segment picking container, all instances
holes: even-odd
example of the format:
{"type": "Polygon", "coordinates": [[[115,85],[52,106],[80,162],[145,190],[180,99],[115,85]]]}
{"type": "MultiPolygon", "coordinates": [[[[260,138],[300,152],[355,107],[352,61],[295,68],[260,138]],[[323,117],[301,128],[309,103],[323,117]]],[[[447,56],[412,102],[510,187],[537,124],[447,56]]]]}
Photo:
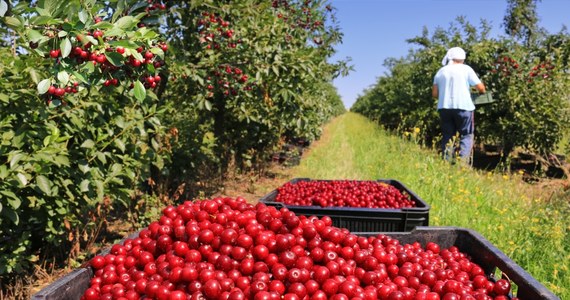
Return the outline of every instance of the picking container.
{"type": "MultiPolygon", "coordinates": [[[[353,232],[404,232],[412,230],[417,226],[429,226],[429,214],[430,206],[417,195],[398,180],[388,179],[378,179],[377,182],[388,184],[393,186],[401,192],[409,195],[411,200],[415,202],[415,207],[407,208],[395,208],[391,209],[377,208],[335,207],[307,206],[300,206],[281,203],[275,201],[278,194],[278,188],[272,191],[260,199],[259,201],[267,205],[276,206],[283,206],[299,215],[323,217],[328,215],[332,220],[334,226],[348,229],[353,232]]],[[[315,181],[309,178],[295,178],[288,182],[294,184],[301,181],[315,181]]],[[[319,181],[332,181],[330,180],[316,180],[319,181]]]]}
{"type": "MultiPolygon", "coordinates": [[[[513,284],[518,288],[514,296],[522,300],[561,300],[554,294],[477,232],[469,229],[454,227],[428,227],[420,226],[409,232],[394,232],[382,233],[399,240],[403,244],[419,242],[424,248],[428,242],[435,242],[443,249],[455,246],[461,251],[470,256],[472,261],[482,267],[485,272],[490,278],[494,278],[497,273],[497,269],[508,277],[513,284]]],[[[83,267],[75,270],[54,282],[33,296],[31,300],[50,299],[64,300],[69,299],[79,299],[90,285],[90,279],[94,276],[91,267],[83,267]]],[[[362,236],[371,236],[380,234],[383,232],[353,232],[362,236]]],[[[136,234],[129,237],[134,238],[136,234]]]]}
{"type": "Polygon", "coordinates": [[[475,106],[490,104],[496,102],[496,100],[495,100],[490,92],[483,93],[485,94],[472,93],[471,96],[473,102],[475,106]]]}

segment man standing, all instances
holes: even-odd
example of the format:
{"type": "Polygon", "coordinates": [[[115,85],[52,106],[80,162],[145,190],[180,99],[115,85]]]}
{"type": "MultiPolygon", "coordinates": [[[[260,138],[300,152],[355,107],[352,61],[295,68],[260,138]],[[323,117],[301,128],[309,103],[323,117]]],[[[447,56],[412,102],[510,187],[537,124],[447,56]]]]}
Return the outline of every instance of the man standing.
{"type": "Polygon", "coordinates": [[[448,146],[448,144],[457,131],[460,135],[460,149],[459,156],[464,161],[468,161],[470,157],[474,141],[474,113],[475,107],[471,98],[470,87],[474,86],[480,94],[485,93],[485,87],[472,68],[464,63],[466,56],[465,51],[459,47],[453,47],[448,50],[446,55],[442,61],[443,67],[439,69],[434,78],[432,90],[432,96],[439,99],[437,107],[440,117],[440,121],[443,137],[441,147],[443,158],[449,160],[453,157],[454,149],[448,146]]]}

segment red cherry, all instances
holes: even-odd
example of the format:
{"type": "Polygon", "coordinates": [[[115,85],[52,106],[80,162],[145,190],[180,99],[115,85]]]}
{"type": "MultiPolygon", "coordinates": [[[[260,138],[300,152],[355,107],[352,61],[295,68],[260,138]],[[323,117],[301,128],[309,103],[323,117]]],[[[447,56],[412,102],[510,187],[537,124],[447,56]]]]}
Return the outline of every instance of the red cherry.
{"type": "Polygon", "coordinates": [[[59,57],[61,53],[60,49],[52,49],[54,50],[50,50],[49,54],[51,58],[57,58],[59,57]]]}

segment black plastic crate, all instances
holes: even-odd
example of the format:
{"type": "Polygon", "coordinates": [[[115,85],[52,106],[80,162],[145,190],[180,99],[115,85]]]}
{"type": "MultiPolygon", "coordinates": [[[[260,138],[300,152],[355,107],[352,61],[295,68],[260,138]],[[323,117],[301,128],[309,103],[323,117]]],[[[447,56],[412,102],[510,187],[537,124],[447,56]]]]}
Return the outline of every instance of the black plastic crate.
{"type": "MultiPolygon", "coordinates": [[[[554,294],[477,232],[469,229],[454,227],[426,227],[420,226],[409,232],[386,232],[382,233],[397,239],[403,244],[418,242],[424,247],[429,242],[435,242],[445,249],[455,245],[460,251],[471,256],[472,261],[478,264],[490,278],[494,277],[497,269],[504,273],[518,288],[515,295],[522,300],[561,300],[554,294]]],[[[65,300],[80,299],[84,292],[89,286],[93,273],[90,267],[85,267],[76,270],[61,278],[32,296],[32,300],[49,299],[65,300]]],[[[371,236],[380,234],[383,232],[353,232],[361,236],[371,236]]]]}
{"type": "MultiPolygon", "coordinates": [[[[334,226],[348,229],[353,232],[406,232],[411,230],[418,226],[429,226],[429,214],[430,206],[417,195],[398,180],[388,179],[380,179],[375,181],[388,184],[393,186],[401,192],[408,194],[415,204],[415,207],[409,208],[390,209],[370,208],[340,207],[302,206],[292,205],[275,202],[278,192],[278,188],[272,191],[260,199],[259,201],[267,205],[276,206],[283,206],[299,215],[323,217],[328,215],[332,220],[334,226]]],[[[335,181],[333,180],[315,180],[308,178],[295,178],[288,182],[293,184],[302,181],[335,181]]]]}
{"type": "Polygon", "coordinates": [[[497,269],[508,277],[518,288],[515,296],[523,300],[560,300],[560,298],[554,294],[506,255],[477,232],[470,229],[455,227],[426,227],[420,226],[409,232],[396,232],[392,233],[370,232],[354,232],[355,234],[363,236],[374,236],[380,234],[385,234],[398,240],[403,244],[407,244],[419,242],[424,248],[428,242],[436,242],[442,249],[456,246],[460,251],[469,255],[472,261],[478,264],[485,272],[488,277],[493,278],[497,271],[497,269]]]}

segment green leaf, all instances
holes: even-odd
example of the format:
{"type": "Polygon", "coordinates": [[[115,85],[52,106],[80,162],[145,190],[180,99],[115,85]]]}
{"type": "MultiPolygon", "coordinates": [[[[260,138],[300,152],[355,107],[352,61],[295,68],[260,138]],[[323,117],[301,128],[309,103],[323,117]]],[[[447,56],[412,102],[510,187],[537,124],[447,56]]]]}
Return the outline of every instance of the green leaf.
{"type": "MultiPolygon", "coordinates": [[[[4,180],[9,174],[8,167],[7,169],[6,165],[0,165],[0,179],[4,180]]],[[[1,190],[0,193],[2,192],[1,190]]]]}
{"type": "Polygon", "coordinates": [[[97,39],[96,39],[92,36],[87,35],[83,35],[84,39],[82,39],[84,45],[85,44],[88,42],[92,44],[93,45],[98,45],[99,43],[97,39]]]}
{"type": "Polygon", "coordinates": [[[63,86],[67,85],[69,81],[69,74],[64,70],[59,72],[58,71],[57,77],[59,81],[60,82],[61,82],[63,86]]]}
{"type": "Polygon", "coordinates": [[[18,181],[19,181],[22,186],[26,186],[28,182],[28,181],[25,175],[21,173],[18,173],[17,176],[18,181]]]}
{"type": "Polygon", "coordinates": [[[58,32],[57,36],[60,38],[64,37],[68,35],[68,32],[64,30],[62,30],[58,32]]]}
{"type": "Polygon", "coordinates": [[[129,40],[121,40],[117,41],[109,41],[109,44],[115,47],[121,46],[127,48],[137,48],[138,46],[137,44],[129,40]]]}
{"type": "Polygon", "coordinates": [[[103,152],[98,151],[96,154],[97,159],[102,163],[105,164],[107,163],[107,155],[103,152]]]}
{"type": "Polygon", "coordinates": [[[9,26],[15,28],[20,28],[22,25],[21,21],[19,19],[12,17],[5,17],[4,19],[4,23],[9,26]]]}
{"type": "Polygon", "coordinates": [[[108,61],[115,66],[123,66],[123,56],[120,54],[116,52],[105,52],[105,55],[108,61]]]}
{"type": "Polygon", "coordinates": [[[54,158],[54,162],[59,166],[68,166],[70,165],[69,158],[67,156],[59,155],[54,158]]]}
{"type": "Polygon", "coordinates": [[[33,42],[38,42],[43,39],[45,38],[45,36],[37,30],[29,29],[27,32],[28,39],[33,42]]]}
{"type": "Polygon", "coordinates": [[[84,64],[84,66],[80,69],[83,71],[85,71],[85,73],[93,73],[95,69],[95,66],[91,63],[86,63],[88,64],[84,64]]]}
{"type": "Polygon", "coordinates": [[[44,1],[39,1],[37,5],[38,6],[37,9],[42,9],[46,11],[45,13],[47,13],[50,15],[55,15],[55,14],[58,10],[59,6],[63,3],[60,2],[60,0],[42,0],[44,1]]]}
{"type": "Polygon", "coordinates": [[[0,94],[0,101],[5,103],[9,103],[9,96],[7,94],[1,93],[0,94]]]}
{"type": "Polygon", "coordinates": [[[148,25],[159,25],[160,23],[160,18],[157,16],[150,16],[143,19],[143,22],[148,25]]]}
{"type": "Polygon", "coordinates": [[[150,74],[154,74],[156,71],[156,70],[153,64],[151,62],[150,64],[146,64],[146,68],[148,73],[150,74]]]}
{"type": "Polygon", "coordinates": [[[43,140],[43,146],[46,147],[50,144],[51,140],[52,137],[50,136],[45,136],[45,138],[43,140]]]}
{"type": "Polygon", "coordinates": [[[160,147],[160,145],[157,140],[153,138],[152,140],[151,138],[151,144],[152,148],[156,151],[159,151],[160,147]]]}
{"type": "Polygon", "coordinates": [[[86,173],[90,171],[91,169],[87,162],[86,161],[82,161],[78,163],[78,167],[81,172],[86,173]]]}
{"type": "Polygon", "coordinates": [[[114,142],[116,147],[123,153],[125,152],[126,148],[125,144],[122,140],[118,139],[114,139],[116,140],[114,142]]]}
{"type": "Polygon", "coordinates": [[[151,30],[146,29],[148,27],[144,27],[140,29],[145,29],[144,34],[143,33],[143,38],[148,39],[154,39],[158,37],[158,34],[155,32],[151,30]]]}
{"type": "Polygon", "coordinates": [[[37,7],[36,10],[40,15],[40,16],[49,17],[51,16],[50,12],[48,12],[50,11],[41,7],[37,7]]]}
{"type": "Polygon", "coordinates": [[[150,52],[160,57],[161,58],[165,57],[164,56],[164,51],[159,47],[154,47],[150,49],[150,52]]]}
{"type": "Polygon", "coordinates": [[[199,84],[203,86],[204,84],[204,78],[200,76],[193,76],[193,79],[199,83],[199,84]]]}
{"type": "Polygon", "coordinates": [[[40,81],[38,85],[37,84],[37,88],[38,94],[40,94],[41,95],[46,93],[51,85],[51,80],[49,79],[45,79],[41,81],[40,81]]]}
{"type": "Polygon", "coordinates": [[[126,1],[122,0],[124,1],[118,1],[114,12],[111,20],[113,22],[117,21],[115,20],[122,15],[125,9],[126,3],[125,3],[126,1]]]}
{"type": "Polygon", "coordinates": [[[70,38],[66,38],[61,41],[60,46],[62,58],[66,58],[71,52],[72,47],[71,42],[69,39],[70,38]]]}
{"type": "Polygon", "coordinates": [[[75,71],[72,71],[72,74],[75,78],[83,83],[88,83],[87,80],[83,74],[75,71]]]}
{"type": "Polygon", "coordinates": [[[33,82],[37,84],[39,83],[39,79],[36,69],[31,68],[30,70],[29,68],[29,73],[31,78],[33,82]]]}
{"type": "Polygon", "coordinates": [[[157,160],[153,162],[153,165],[157,167],[159,169],[163,169],[164,167],[164,160],[160,158],[162,157],[157,157],[157,160]]]}
{"type": "Polygon", "coordinates": [[[56,24],[58,23],[53,17],[45,15],[41,15],[36,17],[31,18],[30,23],[37,26],[48,25],[56,24]]]}
{"type": "Polygon", "coordinates": [[[156,69],[154,68],[154,64],[146,64],[146,70],[149,74],[153,74],[156,73],[156,69]]]}
{"type": "Polygon", "coordinates": [[[21,160],[25,157],[25,154],[20,152],[18,152],[14,154],[10,160],[10,168],[13,169],[19,162],[21,160]]]}
{"type": "Polygon", "coordinates": [[[51,181],[46,177],[42,175],[40,175],[36,177],[37,185],[43,193],[47,195],[47,196],[51,196],[52,192],[51,191],[51,181]]]}
{"type": "Polygon", "coordinates": [[[88,139],[86,140],[82,143],[80,147],[83,148],[93,148],[95,144],[94,140],[88,139]]]}
{"type": "Polygon", "coordinates": [[[88,192],[89,190],[90,181],[86,179],[84,179],[80,184],[80,191],[83,192],[88,192]]]}
{"type": "Polygon", "coordinates": [[[17,209],[21,206],[21,201],[19,197],[14,193],[10,191],[0,191],[0,194],[2,194],[8,198],[7,202],[9,203],[12,208],[17,209]]]}
{"type": "Polygon", "coordinates": [[[100,29],[106,31],[114,27],[114,24],[113,24],[108,21],[101,21],[101,22],[91,25],[92,29],[100,29]]]}
{"type": "Polygon", "coordinates": [[[145,60],[144,59],[141,53],[140,53],[135,50],[136,51],[130,51],[131,56],[132,54],[133,59],[141,61],[145,60]]]}
{"type": "Polygon", "coordinates": [[[130,11],[135,12],[140,9],[143,8],[147,7],[147,4],[143,1],[141,2],[135,2],[135,4],[134,4],[130,7],[130,11]]]}
{"type": "Polygon", "coordinates": [[[14,210],[10,209],[3,209],[1,212],[1,214],[5,216],[9,219],[16,225],[18,225],[19,221],[19,217],[17,213],[14,210]]]}
{"type": "Polygon", "coordinates": [[[209,111],[212,109],[212,105],[210,101],[206,100],[205,100],[204,104],[206,109],[209,111]]]}
{"type": "Polygon", "coordinates": [[[134,17],[130,16],[126,16],[122,17],[115,22],[115,26],[123,30],[127,30],[132,28],[139,22],[134,17]]]}
{"type": "Polygon", "coordinates": [[[134,82],[134,95],[136,99],[142,102],[145,99],[146,95],[146,90],[142,82],[138,80],[134,82]]]}
{"type": "Polygon", "coordinates": [[[79,20],[83,23],[85,24],[87,21],[89,17],[88,13],[84,10],[83,9],[79,11],[78,16],[79,20]]]}
{"type": "Polygon", "coordinates": [[[120,28],[115,26],[116,27],[114,27],[110,29],[105,32],[105,36],[110,37],[122,36],[126,33],[125,32],[124,30],[120,28]]]}
{"type": "Polygon", "coordinates": [[[62,103],[60,99],[52,99],[49,105],[50,108],[54,108],[59,107],[62,103]]]}
{"type": "Polygon", "coordinates": [[[97,197],[102,198],[104,195],[104,185],[102,181],[100,180],[95,180],[94,183],[96,187],[97,197]]]}
{"type": "Polygon", "coordinates": [[[121,116],[117,116],[114,121],[116,126],[120,128],[125,128],[125,121],[123,117],[121,116]]]}
{"type": "MultiPolygon", "coordinates": [[[[7,3],[3,0],[1,1],[0,2],[0,17],[4,17],[4,16],[8,9],[8,7],[7,3]]],[[[1,208],[0,206],[0,210],[1,212],[1,208]]]]}
{"type": "Polygon", "coordinates": [[[111,171],[114,176],[119,175],[122,170],[122,165],[117,163],[116,163],[111,166],[111,171]]]}

